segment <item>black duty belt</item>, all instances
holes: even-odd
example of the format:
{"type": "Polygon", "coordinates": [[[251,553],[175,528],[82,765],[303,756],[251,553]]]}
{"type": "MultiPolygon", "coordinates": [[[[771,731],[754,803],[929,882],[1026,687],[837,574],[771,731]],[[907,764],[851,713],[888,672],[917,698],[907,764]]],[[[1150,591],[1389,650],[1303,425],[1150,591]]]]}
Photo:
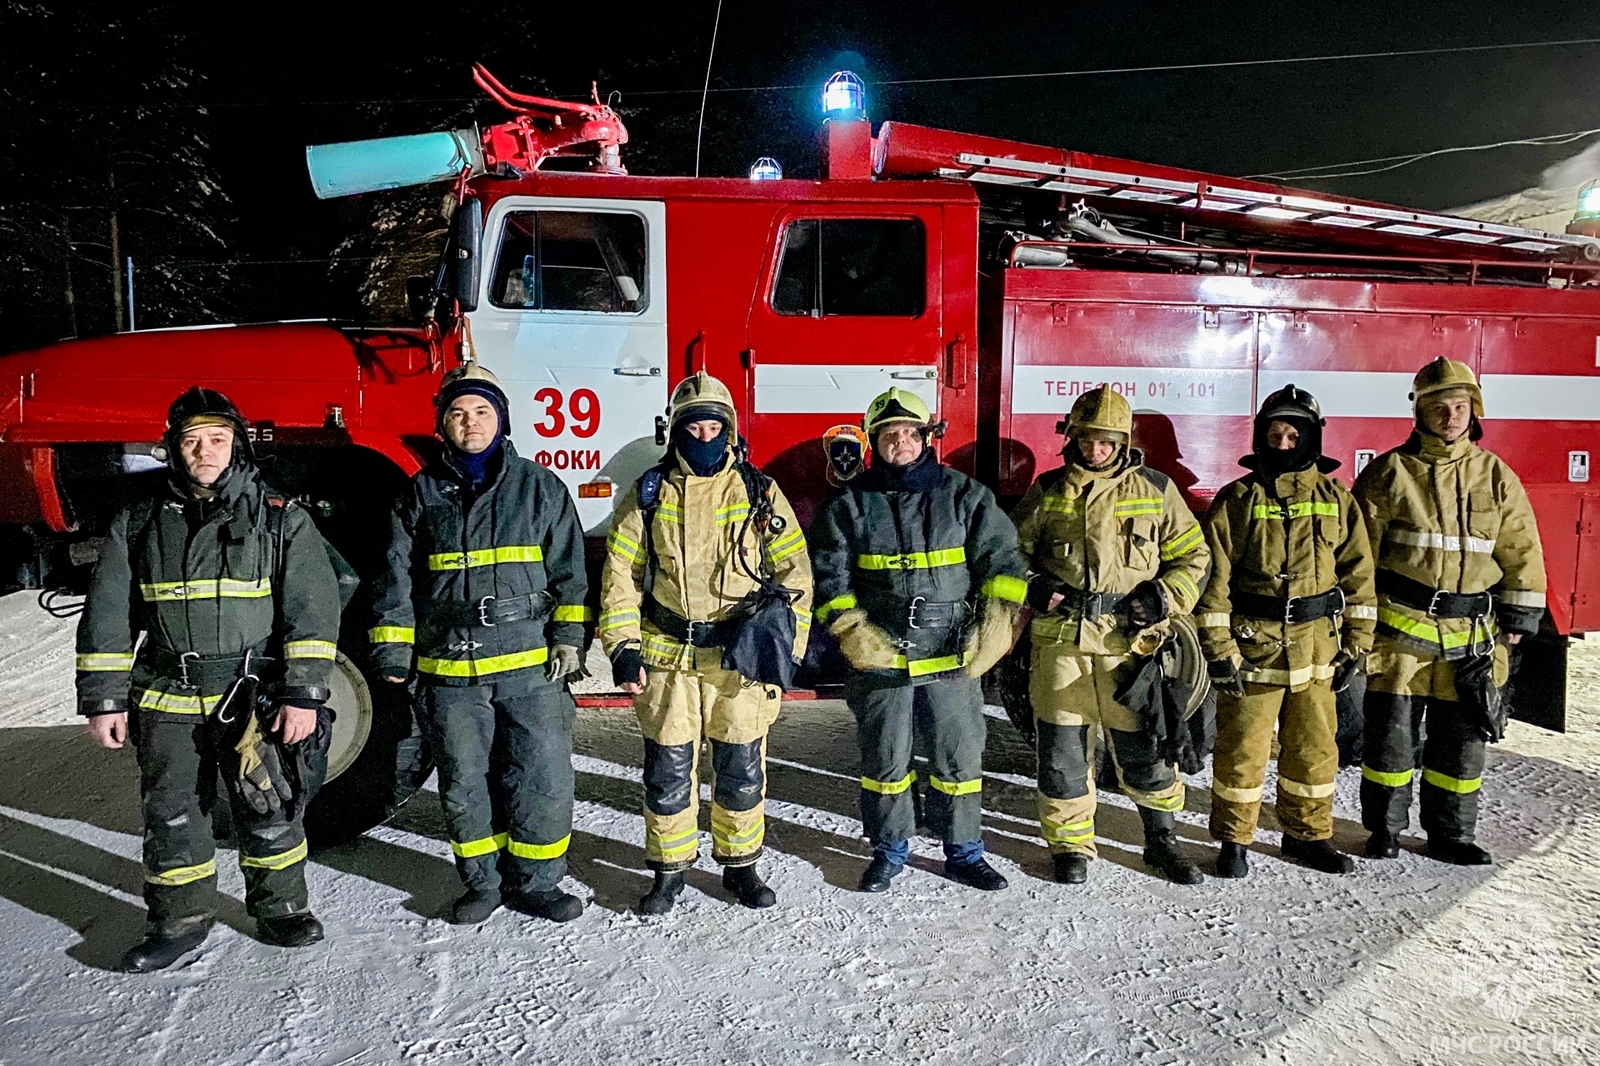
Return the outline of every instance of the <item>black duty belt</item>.
{"type": "Polygon", "coordinates": [[[1114,613],[1117,607],[1126,597],[1126,593],[1110,592],[1091,592],[1066,584],[1061,584],[1054,590],[1063,596],[1063,600],[1057,607],[1055,613],[1065,615],[1073,613],[1080,613],[1084,621],[1093,621],[1102,616],[1114,613]]]}
{"type": "Polygon", "coordinates": [[[1436,589],[1387,569],[1379,569],[1376,574],[1376,587],[1378,592],[1388,597],[1392,602],[1424,612],[1430,616],[1444,618],[1483,618],[1493,612],[1493,599],[1489,592],[1459,593],[1436,589]]]}
{"type": "Polygon", "coordinates": [[[549,592],[541,591],[523,595],[508,597],[486,596],[476,602],[431,601],[425,610],[431,622],[445,625],[490,627],[541,618],[553,612],[554,598],[549,592]]]}
{"type": "Polygon", "coordinates": [[[964,601],[933,601],[919,595],[912,599],[907,609],[907,624],[910,629],[954,629],[963,626],[971,613],[969,605],[964,601]]]}
{"type": "Polygon", "coordinates": [[[1335,588],[1324,593],[1310,596],[1285,598],[1249,593],[1234,593],[1230,599],[1234,613],[1253,619],[1281,621],[1285,624],[1298,624],[1339,615],[1345,610],[1345,596],[1341,589],[1335,588]]]}
{"type": "Polygon", "coordinates": [[[726,647],[735,637],[749,610],[741,610],[731,616],[715,621],[703,621],[686,619],[662,605],[652,596],[647,595],[644,602],[646,618],[661,632],[672,638],[695,647],[726,647]]]}
{"type": "Polygon", "coordinates": [[[263,655],[202,656],[194,652],[179,653],[167,648],[145,648],[140,655],[141,663],[161,678],[176,681],[184,687],[200,689],[206,692],[220,692],[245,673],[246,663],[251,674],[264,678],[276,664],[276,659],[263,655]]]}

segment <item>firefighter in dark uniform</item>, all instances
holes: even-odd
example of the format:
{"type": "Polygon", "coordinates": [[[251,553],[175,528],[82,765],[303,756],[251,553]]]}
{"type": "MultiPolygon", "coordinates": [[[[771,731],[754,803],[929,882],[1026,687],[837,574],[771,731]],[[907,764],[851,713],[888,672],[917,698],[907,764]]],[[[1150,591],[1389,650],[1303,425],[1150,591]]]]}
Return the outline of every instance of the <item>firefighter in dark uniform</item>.
{"type": "Polygon", "coordinates": [[[308,908],[303,811],[325,775],[331,716],[326,707],[341,613],[336,580],[324,542],[306,512],[264,486],[257,474],[244,420],[225,395],[196,386],[171,405],[164,442],[172,475],[158,496],[138,500],[116,514],[95,569],[77,635],[77,691],[90,732],[102,746],[114,749],[133,739],[140,768],[148,933],[121,960],[125,972],[165,969],[204,941],[217,910],[215,846],[210,820],[219,768],[225,782],[246,886],[246,906],[266,942],[294,947],[321,941],[324,930],[308,908]]]}
{"type": "Polygon", "coordinates": [[[445,820],[464,893],[453,903],[448,920],[462,925],[482,922],[502,904],[559,923],[579,917],[580,899],[560,889],[571,835],[575,784],[571,759],[576,706],[567,684],[583,675],[582,652],[589,615],[582,531],[570,493],[554,473],[517,455],[509,439],[508,400],[492,373],[470,362],[445,374],[437,401],[437,431],[444,444],[440,457],[417,474],[396,510],[386,574],[374,600],[375,620],[370,636],[379,670],[393,683],[405,683],[413,671],[420,688],[418,715],[437,761],[445,820]]]}
{"type": "Polygon", "coordinates": [[[912,757],[914,730],[924,732],[932,752],[926,822],[943,839],[948,877],[984,891],[1004,889],[1008,882],[986,862],[981,834],[982,758],[986,735],[980,677],[1010,650],[1027,590],[1015,528],[985,486],[941,464],[927,442],[934,431],[927,406],[915,394],[892,388],[872,402],[862,423],[874,450],[873,465],[828,502],[810,529],[819,623],[826,624],[856,672],[847,679],[846,698],[857,719],[861,761],[861,811],[874,856],[861,881],[862,891],[883,891],[904,867],[914,826],[912,757]]]}
{"type": "Polygon", "coordinates": [[[1276,812],[1283,831],[1282,856],[1330,874],[1351,873],[1355,863],[1332,848],[1333,800],[1338,763],[1336,693],[1346,687],[1370,648],[1376,619],[1372,556],[1363,519],[1349,491],[1328,476],[1340,463],[1320,454],[1323,422],[1316,398],[1291,384],[1267,398],[1255,420],[1252,454],[1240,462],[1253,472],[1219,491],[1205,523],[1214,572],[1196,609],[1198,628],[1218,700],[1210,831],[1221,844],[1216,870],[1220,877],[1246,876],[1248,850],[1255,833],[1274,733],[1279,737],[1276,812]]]}
{"type": "Polygon", "coordinates": [[[1365,709],[1365,750],[1361,796],[1364,825],[1371,831],[1366,854],[1376,859],[1398,856],[1400,834],[1407,828],[1414,773],[1421,768],[1421,821],[1430,858],[1461,865],[1489,865],[1492,856],[1474,841],[1486,742],[1499,740],[1506,724],[1498,690],[1509,679],[1508,646],[1536,633],[1545,609],[1546,575],[1535,516],[1519,478],[1502,459],[1478,446],[1484,407],[1478,383],[1469,366],[1440,357],[1416,374],[1412,394],[1417,428],[1405,444],[1372,460],[1353,488],[1362,509],[1377,562],[1377,635],[1370,660],[1365,709]]]}

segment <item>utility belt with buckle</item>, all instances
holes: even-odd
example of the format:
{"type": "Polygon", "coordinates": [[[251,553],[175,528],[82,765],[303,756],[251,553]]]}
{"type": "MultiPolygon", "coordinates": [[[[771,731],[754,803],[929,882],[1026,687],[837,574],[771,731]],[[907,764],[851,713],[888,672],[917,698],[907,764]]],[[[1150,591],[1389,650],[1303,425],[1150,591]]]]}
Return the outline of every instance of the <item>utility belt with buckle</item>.
{"type": "Polygon", "coordinates": [[[661,632],[674,639],[697,648],[726,647],[737,635],[740,627],[751,611],[743,608],[730,616],[714,621],[689,620],[665,607],[651,595],[644,598],[644,616],[661,632]]]}
{"type": "Polygon", "coordinates": [[[963,627],[971,614],[971,606],[965,601],[932,601],[921,595],[910,600],[907,611],[907,625],[909,629],[957,629],[963,627]]]}
{"type": "Polygon", "coordinates": [[[554,597],[546,590],[528,594],[509,597],[486,596],[476,602],[432,601],[426,609],[429,620],[438,624],[454,626],[476,626],[487,627],[539,619],[553,613],[554,597]]]}
{"type": "Polygon", "coordinates": [[[1462,618],[1481,619],[1493,613],[1493,597],[1489,592],[1459,593],[1436,589],[1387,569],[1378,569],[1376,576],[1376,590],[1396,603],[1438,618],[1462,618]]]}
{"type": "Polygon", "coordinates": [[[1343,589],[1336,588],[1313,596],[1283,598],[1251,593],[1236,593],[1231,597],[1233,613],[1252,619],[1280,621],[1287,625],[1301,624],[1319,619],[1339,616],[1344,613],[1346,601],[1343,589]]]}
{"type": "Polygon", "coordinates": [[[140,655],[141,662],[159,677],[176,682],[183,687],[197,690],[208,694],[221,692],[245,674],[260,676],[273,669],[277,664],[276,659],[253,653],[223,656],[203,656],[195,652],[179,653],[167,648],[146,648],[140,655]]]}
{"type": "Polygon", "coordinates": [[[1062,583],[1054,590],[1064,597],[1053,613],[1065,616],[1077,614],[1085,621],[1093,621],[1103,616],[1113,614],[1126,597],[1127,593],[1109,592],[1092,592],[1062,583]]]}

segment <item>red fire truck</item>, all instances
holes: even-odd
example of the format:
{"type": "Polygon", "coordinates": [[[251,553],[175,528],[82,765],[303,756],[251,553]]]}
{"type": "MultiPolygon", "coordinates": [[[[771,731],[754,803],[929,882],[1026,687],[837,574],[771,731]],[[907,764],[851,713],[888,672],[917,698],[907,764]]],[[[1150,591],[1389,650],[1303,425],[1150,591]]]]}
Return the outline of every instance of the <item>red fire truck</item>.
{"type": "MultiPolygon", "coordinates": [[[[785,180],[763,159],[747,179],[632,176],[622,166],[625,127],[607,106],[518,96],[479,68],[476,80],[512,117],[494,127],[307,149],[319,195],[368,192],[431,180],[453,183],[451,235],[435,276],[414,285],[417,324],[381,330],[314,321],[149,331],[65,343],[0,359],[0,491],[0,532],[14,586],[79,587],[112,512],[161,467],[157,446],[168,401],[196,381],[226,391],[252,420],[269,481],[306,502],[329,538],[364,575],[380,567],[390,500],[432,450],[432,399],[444,369],[475,356],[508,386],[519,452],[562,474],[594,544],[603,538],[616,497],[661,453],[666,395],[678,377],[705,368],[733,388],[749,449],[808,518],[829,489],[822,438],[891,384],[919,393],[948,424],[942,456],[1013,500],[1058,460],[1057,422],[1082,390],[1106,381],[1131,399],[1146,460],[1173,477],[1197,509],[1238,473],[1257,399],[1290,381],[1317,394],[1329,419],[1325,443],[1348,477],[1410,432],[1409,379],[1420,365],[1440,354],[1466,362],[1483,378],[1488,418],[1486,439],[1522,476],[1537,510],[1550,576],[1548,637],[1529,649],[1518,704],[1549,726],[1562,726],[1566,637],[1600,627],[1600,488],[1590,487],[1590,461],[1600,444],[1600,242],[1088,154],[884,121],[874,133],[853,75],[836,75],[825,88],[821,180],[785,180]]],[[[325,840],[378,822],[427,775],[407,706],[363,675],[365,606],[358,594],[341,637],[332,778],[311,819],[325,840]]]]}

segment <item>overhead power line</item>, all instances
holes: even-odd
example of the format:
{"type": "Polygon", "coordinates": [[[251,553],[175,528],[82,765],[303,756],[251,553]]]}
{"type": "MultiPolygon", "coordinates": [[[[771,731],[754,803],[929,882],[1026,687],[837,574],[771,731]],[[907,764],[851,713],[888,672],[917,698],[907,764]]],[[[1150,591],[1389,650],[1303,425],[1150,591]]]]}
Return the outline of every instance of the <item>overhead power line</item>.
{"type": "Polygon", "coordinates": [[[1264,173],[1243,175],[1248,178],[1287,181],[1313,181],[1375,174],[1395,170],[1425,159],[1451,154],[1482,151],[1514,146],[1559,146],[1568,144],[1600,133],[1600,128],[1472,145],[1458,146],[1409,154],[1396,155],[1264,173]],[[1348,167],[1369,167],[1370,169],[1344,170],[1348,167]]]}

